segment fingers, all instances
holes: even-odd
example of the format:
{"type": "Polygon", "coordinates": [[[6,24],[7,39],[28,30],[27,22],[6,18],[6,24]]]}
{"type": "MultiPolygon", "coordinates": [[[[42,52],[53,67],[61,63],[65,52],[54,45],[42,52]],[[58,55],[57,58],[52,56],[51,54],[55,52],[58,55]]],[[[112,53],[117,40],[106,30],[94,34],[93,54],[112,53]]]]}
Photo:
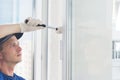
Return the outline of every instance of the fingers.
{"type": "Polygon", "coordinates": [[[27,24],[31,26],[39,26],[41,24],[43,24],[41,23],[43,22],[38,19],[32,18],[30,17],[26,19],[25,22],[27,24]]]}

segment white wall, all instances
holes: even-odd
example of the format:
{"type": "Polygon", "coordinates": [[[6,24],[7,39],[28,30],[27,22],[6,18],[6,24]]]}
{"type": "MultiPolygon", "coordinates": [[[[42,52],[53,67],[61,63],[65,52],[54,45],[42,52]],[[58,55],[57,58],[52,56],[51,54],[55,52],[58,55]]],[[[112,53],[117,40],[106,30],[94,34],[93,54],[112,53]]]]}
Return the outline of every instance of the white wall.
{"type": "Polygon", "coordinates": [[[73,0],[73,21],[73,27],[72,31],[73,35],[72,41],[72,48],[73,52],[72,57],[72,80],[112,80],[112,47],[111,41],[112,43],[112,0],[73,0]]]}

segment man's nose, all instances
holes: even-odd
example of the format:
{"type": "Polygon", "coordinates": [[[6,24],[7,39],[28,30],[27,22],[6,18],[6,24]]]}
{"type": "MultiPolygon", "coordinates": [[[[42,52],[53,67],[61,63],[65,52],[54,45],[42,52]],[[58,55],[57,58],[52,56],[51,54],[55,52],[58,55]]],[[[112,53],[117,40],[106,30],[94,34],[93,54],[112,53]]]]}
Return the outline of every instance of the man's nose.
{"type": "Polygon", "coordinates": [[[22,49],[18,44],[18,46],[17,50],[20,51],[22,51],[22,49]]]}

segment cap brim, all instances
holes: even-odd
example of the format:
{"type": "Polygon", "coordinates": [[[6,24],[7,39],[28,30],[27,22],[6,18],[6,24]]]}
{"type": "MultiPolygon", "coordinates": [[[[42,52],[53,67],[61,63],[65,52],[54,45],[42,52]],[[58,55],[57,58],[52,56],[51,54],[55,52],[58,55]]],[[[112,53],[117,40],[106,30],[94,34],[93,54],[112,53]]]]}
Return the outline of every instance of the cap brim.
{"type": "Polygon", "coordinates": [[[16,33],[14,34],[18,40],[19,39],[22,37],[23,33],[16,33]]]}

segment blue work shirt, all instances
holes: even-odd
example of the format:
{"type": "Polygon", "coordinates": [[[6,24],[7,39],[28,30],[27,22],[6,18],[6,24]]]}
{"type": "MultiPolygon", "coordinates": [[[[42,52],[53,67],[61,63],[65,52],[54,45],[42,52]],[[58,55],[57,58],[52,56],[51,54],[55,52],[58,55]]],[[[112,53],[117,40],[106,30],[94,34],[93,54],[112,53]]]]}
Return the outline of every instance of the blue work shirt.
{"type": "Polygon", "coordinates": [[[25,80],[25,79],[19,76],[14,73],[14,75],[13,76],[9,76],[5,74],[0,71],[0,80],[25,80]]]}

